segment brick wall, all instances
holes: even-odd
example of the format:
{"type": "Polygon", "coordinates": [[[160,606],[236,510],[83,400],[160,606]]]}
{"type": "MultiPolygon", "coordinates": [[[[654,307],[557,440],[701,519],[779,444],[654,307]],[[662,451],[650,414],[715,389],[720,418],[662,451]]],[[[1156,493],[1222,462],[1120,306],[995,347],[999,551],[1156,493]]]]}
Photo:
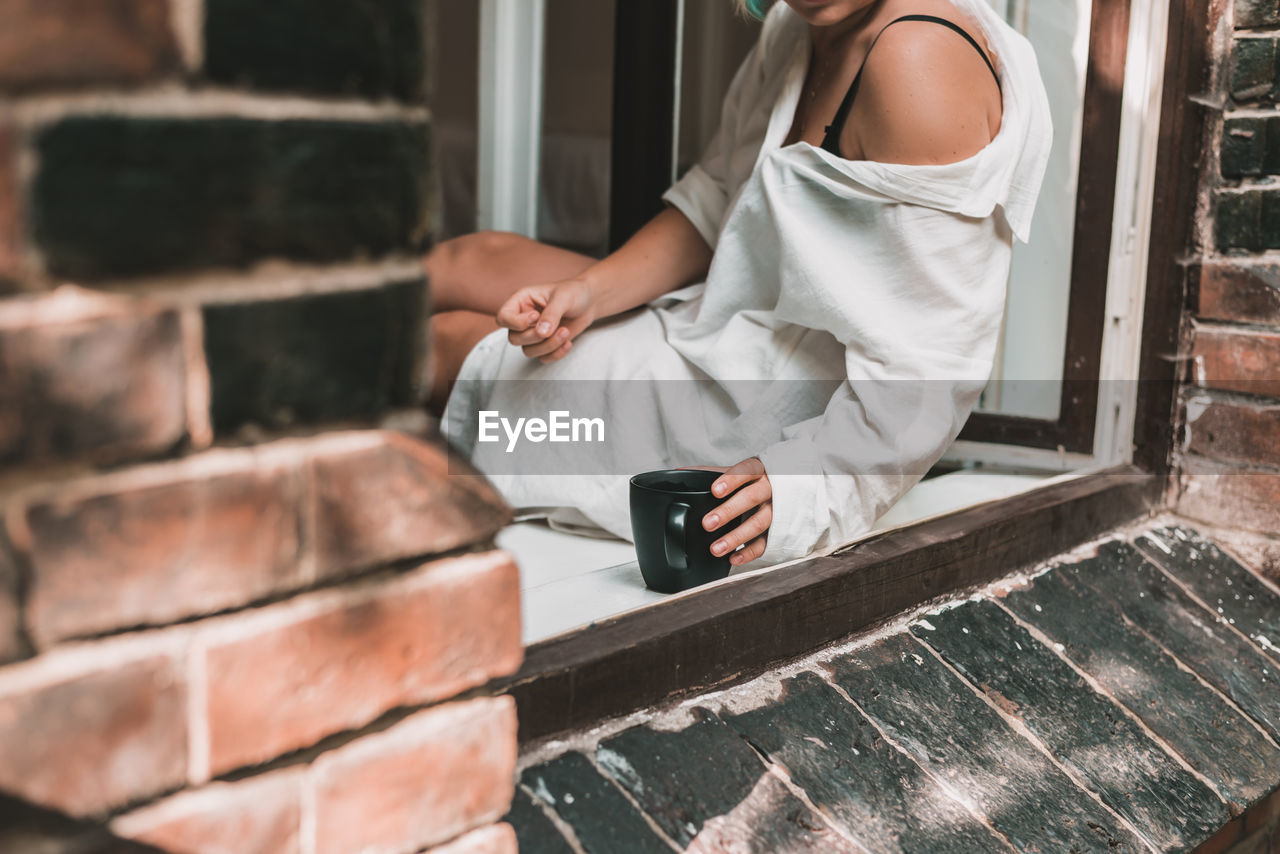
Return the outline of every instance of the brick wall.
{"type": "MultiPolygon", "coordinates": [[[[418,259],[431,234],[430,117],[423,105],[428,22],[423,0],[6,0],[0,7],[0,802],[41,813],[183,854],[347,854],[355,852],[514,852],[514,837],[500,819],[512,795],[516,727],[511,699],[489,696],[482,686],[520,664],[518,581],[514,564],[492,544],[509,511],[487,484],[450,458],[417,408],[427,289],[418,259]]],[[[0,819],[0,851],[23,846],[0,819]]]]}
{"type": "Polygon", "coordinates": [[[1180,396],[1179,429],[1170,504],[1191,518],[1244,531],[1237,539],[1273,577],[1280,579],[1280,417],[1280,221],[1280,11],[1274,2],[1238,0],[1221,3],[1223,15],[1210,53],[1215,57],[1209,93],[1185,93],[1211,105],[1193,250],[1188,257],[1188,307],[1182,351],[1185,374],[1180,396]]]}

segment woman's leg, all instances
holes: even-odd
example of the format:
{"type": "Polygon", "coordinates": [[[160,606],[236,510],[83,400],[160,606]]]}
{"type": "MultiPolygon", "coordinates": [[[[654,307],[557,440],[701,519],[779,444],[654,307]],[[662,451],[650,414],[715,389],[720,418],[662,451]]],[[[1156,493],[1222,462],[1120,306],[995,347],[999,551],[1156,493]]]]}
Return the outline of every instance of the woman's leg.
{"type": "Polygon", "coordinates": [[[433,248],[422,262],[428,276],[433,312],[429,326],[429,365],[430,375],[428,409],[440,415],[463,362],[473,347],[486,335],[498,328],[494,316],[503,303],[518,289],[528,285],[562,280],[577,275],[596,261],[592,257],[551,246],[514,233],[483,231],[444,241],[433,248]]]}
{"type": "Polygon", "coordinates": [[[428,334],[429,350],[428,363],[430,374],[428,409],[438,416],[442,414],[450,392],[465,358],[480,340],[499,327],[492,315],[463,310],[435,313],[430,317],[428,334]]]}
{"type": "Polygon", "coordinates": [[[592,257],[556,247],[510,232],[482,231],[441,242],[424,257],[423,265],[428,277],[433,309],[438,312],[466,310],[495,315],[503,303],[518,289],[527,285],[555,282],[577,275],[596,262],[592,257]]]}

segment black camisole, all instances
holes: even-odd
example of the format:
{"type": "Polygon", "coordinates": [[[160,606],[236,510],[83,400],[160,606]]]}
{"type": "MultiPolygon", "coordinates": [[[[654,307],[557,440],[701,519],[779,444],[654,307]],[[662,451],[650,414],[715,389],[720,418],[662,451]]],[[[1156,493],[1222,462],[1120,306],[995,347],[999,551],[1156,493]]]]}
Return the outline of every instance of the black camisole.
{"type": "MultiPolygon", "coordinates": [[[[821,148],[839,157],[839,138],[858,88],[862,71],[866,61],[865,56],[863,62],[842,101],[831,124],[826,126],[821,148]]],[[[875,43],[883,32],[895,22],[910,20],[921,20],[934,22],[948,27],[963,36],[979,53],[995,77],[998,89],[1002,92],[998,74],[987,55],[972,37],[960,27],[951,21],[934,16],[923,14],[912,14],[899,17],[888,23],[878,32],[867,52],[868,57],[875,43]]]]}

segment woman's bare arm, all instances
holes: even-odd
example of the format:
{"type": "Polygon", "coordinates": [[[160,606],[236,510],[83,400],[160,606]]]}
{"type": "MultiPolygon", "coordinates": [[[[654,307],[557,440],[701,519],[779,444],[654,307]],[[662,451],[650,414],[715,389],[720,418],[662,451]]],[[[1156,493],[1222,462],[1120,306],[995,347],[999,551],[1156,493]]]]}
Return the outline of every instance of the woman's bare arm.
{"type": "Polygon", "coordinates": [[[628,311],[706,276],[713,251],[687,217],[670,206],[659,213],[617,250],[569,280],[524,287],[511,296],[497,313],[498,324],[510,330],[509,343],[523,348],[526,356],[550,362],[562,357],[571,349],[572,340],[595,320],[628,311]]]}
{"type": "Polygon", "coordinates": [[[667,207],[647,223],[621,247],[581,274],[592,291],[597,307],[597,317],[605,317],[623,312],[644,304],[664,294],[703,278],[710,265],[712,250],[687,218],[673,207],[667,207]]]}

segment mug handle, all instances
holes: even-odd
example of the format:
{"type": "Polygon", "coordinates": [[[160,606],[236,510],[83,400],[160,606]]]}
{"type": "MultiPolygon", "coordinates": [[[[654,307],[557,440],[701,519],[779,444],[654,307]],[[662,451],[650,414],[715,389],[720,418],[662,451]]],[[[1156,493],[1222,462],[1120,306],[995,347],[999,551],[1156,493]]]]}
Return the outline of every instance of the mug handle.
{"type": "Polygon", "coordinates": [[[673,502],[668,508],[665,528],[664,545],[666,560],[671,570],[684,571],[688,570],[687,553],[686,524],[690,509],[689,505],[679,502],[673,502]]]}

